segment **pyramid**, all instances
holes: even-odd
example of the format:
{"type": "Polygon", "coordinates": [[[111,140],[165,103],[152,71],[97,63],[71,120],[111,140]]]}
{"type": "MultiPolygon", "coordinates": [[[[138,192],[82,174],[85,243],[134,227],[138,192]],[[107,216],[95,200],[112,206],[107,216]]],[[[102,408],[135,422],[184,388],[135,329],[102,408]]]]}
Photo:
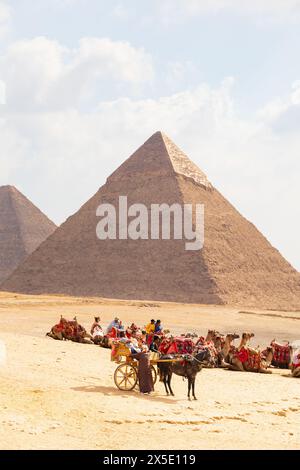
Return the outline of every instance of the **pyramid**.
{"type": "Polygon", "coordinates": [[[28,255],[32,253],[47,237],[53,233],[56,228],[55,224],[48,219],[47,217],[13,186],[2,186],[0,189],[0,282],[4,281],[28,255]]]}
{"type": "Polygon", "coordinates": [[[264,237],[261,233],[236,210],[211,184],[204,173],[164,134],[157,132],[151,137],[111,175],[95,195],[49,237],[13,274],[1,287],[6,290],[32,294],[55,293],[82,296],[99,296],[109,298],[173,301],[189,303],[241,305],[265,308],[295,309],[300,307],[300,275],[264,237]],[[149,208],[151,204],[205,204],[205,241],[203,250],[189,251],[185,249],[185,240],[135,240],[129,239],[99,240],[96,235],[96,227],[99,219],[96,215],[97,207],[102,203],[109,203],[117,207],[120,195],[128,197],[128,206],[134,203],[142,203],[149,208]]]}

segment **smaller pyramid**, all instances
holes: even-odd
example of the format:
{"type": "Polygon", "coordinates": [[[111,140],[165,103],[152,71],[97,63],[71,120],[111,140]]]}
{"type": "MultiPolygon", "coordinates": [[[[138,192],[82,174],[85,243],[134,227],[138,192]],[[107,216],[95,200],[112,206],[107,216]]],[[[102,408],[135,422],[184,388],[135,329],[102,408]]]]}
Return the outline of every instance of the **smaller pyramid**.
{"type": "Polygon", "coordinates": [[[7,279],[10,275],[26,257],[30,254],[50,235],[55,231],[56,225],[51,221],[33,204],[13,186],[2,186],[0,189],[0,283],[7,279]]]}

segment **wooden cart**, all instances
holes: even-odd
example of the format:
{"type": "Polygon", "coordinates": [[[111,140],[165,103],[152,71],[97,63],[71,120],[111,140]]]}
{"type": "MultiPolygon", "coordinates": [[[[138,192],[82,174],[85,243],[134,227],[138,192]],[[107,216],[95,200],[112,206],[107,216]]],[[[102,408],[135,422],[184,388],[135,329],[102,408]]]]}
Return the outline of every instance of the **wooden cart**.
{"type": "MultiPolygon", "coordinates": [[[[119,390],[126,391],[130,391],[134,389],[138,384],[138,361],[130,357],[131,353],[129,349],[122,343],[115,344],[114,356],[111,357],[113,361],[119,364],[115,371],[114,376],[114,380],[115,384],[119,390]]],[[[175,362],[183,359],[177,359],[160,360],[158,354],[153,353],[153,359],[150,360],[151,366],[151,371],[154,385],[156,383],[158,374],[155,366],[160,362],[175,362]]]]}
{"type": "MultiPolygon", "coordinates": [[[[116,343],[114,350],[114,356],[111,357],[113,361],[119,364],[115,371],[114,376],[114,381],[117,388],[123,391],[130,391],[134,389],[138,384],[138,361],[130,357],[131,353],[129,349],[122,343],[116,343]]],[[[157,372],[153,364],[153,361],[151,361],[151,371],[153,380],[153,384],[155,384],[157,380],[157,372]]]]}

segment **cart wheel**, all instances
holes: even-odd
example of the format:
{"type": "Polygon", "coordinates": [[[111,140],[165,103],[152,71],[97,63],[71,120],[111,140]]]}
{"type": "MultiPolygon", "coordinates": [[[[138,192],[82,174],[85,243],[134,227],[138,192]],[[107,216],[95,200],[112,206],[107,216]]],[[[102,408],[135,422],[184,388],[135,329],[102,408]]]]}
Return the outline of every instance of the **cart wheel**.
{"type": "Polygon", "coordinates": [[[157,380],[157,372],[154,366],[152,364],[151,366],[151,371],[153,382],[153,384],[154,386],[157,380]]]}
{"type": "Polygon", "coordinates": [[[136,368],[130,364],[124,363],[120,365],[119,365],[115,371],[114,376],[114,380],[115,384],[119,390],[126,391],[130,391],[134,389],[138,381],[137,372],[136,368]]]}

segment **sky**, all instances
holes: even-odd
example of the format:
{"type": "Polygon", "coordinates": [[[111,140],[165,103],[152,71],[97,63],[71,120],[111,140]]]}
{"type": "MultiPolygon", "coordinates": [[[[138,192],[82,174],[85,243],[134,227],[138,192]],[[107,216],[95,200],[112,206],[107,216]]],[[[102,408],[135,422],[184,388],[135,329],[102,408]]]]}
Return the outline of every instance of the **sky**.
{"type": "Polygon", "coordinates": [[[11,184],[18,188],[58,225],[76,211],[105,183],[107,177],[151,135],[158,130],[165,132],[208,176],[213,185],[248,219],[256,225],[276,248],[300,271],[299,231],[300,222],[300,0],[155,0],[0,0],[0,185],[11,184]]]}

